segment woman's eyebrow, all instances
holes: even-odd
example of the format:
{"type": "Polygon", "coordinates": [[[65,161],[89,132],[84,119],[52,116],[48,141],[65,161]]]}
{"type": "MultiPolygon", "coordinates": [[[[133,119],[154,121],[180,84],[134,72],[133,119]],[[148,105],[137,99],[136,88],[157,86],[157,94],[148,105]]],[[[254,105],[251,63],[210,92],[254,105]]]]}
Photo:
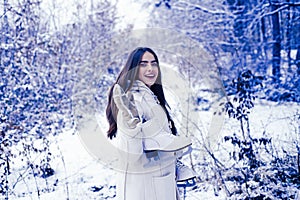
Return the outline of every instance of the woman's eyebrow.
{"type": "MultiPolygon", "coordinates": [[[[148,63],[150,62],[146,60],[142,60],[142,61],[139,62],[141,63],[148,63]]],[[[151,60],[153,61],[149,61],[152,63],[157,62],[156,60],[151,60]]]]}

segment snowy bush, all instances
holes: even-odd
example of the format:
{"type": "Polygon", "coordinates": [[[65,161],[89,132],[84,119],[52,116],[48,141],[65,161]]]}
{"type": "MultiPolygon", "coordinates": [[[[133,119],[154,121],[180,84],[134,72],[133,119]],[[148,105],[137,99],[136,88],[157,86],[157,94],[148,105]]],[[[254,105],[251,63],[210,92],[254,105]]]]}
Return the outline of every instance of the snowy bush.
{"type": "MultiPolygon", "coordinates": [[[[0,193],[7,198],[12,193],[14,188],[25,174],[33,178],[38,177],[47,178],[55,173],[51,166],[51,160],[53,155],[49,151],[49,143],[48,136],[56,135],[62,132],[67,128],[72,127],[71,111],[70,90],[67,83],[68,76],[66,68],[63,61],[64,57],[63,51],[64,45],[64,41],[59,39],[51,41],[51,37],[41,23],[39,15],[39,3],[34,1],[20,1],[16,6],[4,0],[4,15],[1,19],[1,47],[0,45],[1,69],[0,102],[1,108],[0,115],[1,119],[0,156],[0,166],[1,174],[0,193]],[[19,162],[23,164],[23,171],[21,171],[18,179],[13,182],[12,173],[15,163],[17,157],[19,162]],[[27,174],[28,169],[31,173],[27,174]]],[[[36,185],[38,192],[40,187],[36,185]]]]}
{"type": "MultiPolygon", "coordinates": [[[[244,71],[237,79],[232,81],[231,89],[236,105],[228,101],[225,105],[225,110],[229,117],[236,119],[240,122],[240,128],[242,136],[235,133],[224,137],[224,142],[232,145],[229,151],[229,160],[227,163],[233,163],[229,166],[224,163],[223,175],[224,185],[228,191],[228,196],[238,199],[296,199],[297,192],[300,188],[299,155],[299,150],[297,155],[290,155],[286,150],[282,157],[277,154],[278,149],[272,145],[272,139],[266,136],[262,137],[255,137],[251,135],[249,120],[248,115],[253,107],[256,94],[258,91],[257,86],[261,87],[263,82],[263,78],[258,76],[253,75],[251,71],[244,71]]],[[[299,148],[296,144],[293,148],[299,148]]]]}

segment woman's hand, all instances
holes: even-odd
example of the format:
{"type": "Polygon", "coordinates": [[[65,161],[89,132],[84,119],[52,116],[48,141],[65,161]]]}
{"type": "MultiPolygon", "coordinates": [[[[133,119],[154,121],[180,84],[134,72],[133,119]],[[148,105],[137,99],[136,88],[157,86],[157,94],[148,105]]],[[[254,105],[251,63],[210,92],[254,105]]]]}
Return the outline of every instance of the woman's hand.
{"type": "Polygon", "coordinates": [[[131,93],[127,93],[127,96],[121,86],[119,84],[115,84],[113,90],[113,98],[116,105],[119,110],[119,112],[122,112],[122,114],[124,122],[128,127],[129,128],[134,129],[140,121],[137,110],[135,106],[133,96],[131,93]]]}

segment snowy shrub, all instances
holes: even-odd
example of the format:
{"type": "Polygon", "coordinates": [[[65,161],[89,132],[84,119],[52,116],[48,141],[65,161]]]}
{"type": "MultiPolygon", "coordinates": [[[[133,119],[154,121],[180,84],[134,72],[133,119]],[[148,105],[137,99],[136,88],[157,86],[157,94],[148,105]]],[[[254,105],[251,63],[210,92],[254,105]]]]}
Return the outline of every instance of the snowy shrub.
{"type": "Polygon", "coordinates": [[[255,98],[257,98],[256,94],[262,86],[263,77],[259,76],[255,76],[250,70],[248,70],[241,73],[237,79],[232,81],[232,85],[230,85],[225,89],[228,91],[228,95],[234,95],[233,103],[229,101],[224,105],[224,109],[229,116],[235,118],[240,122],[240,126],[243,136],[245,140],[251,138],[250,134],[249,121],[248,115],[250,111],[254,106],[254,102],[255,98]]]}
{"type": "Polygon", "coordinates": [[[231,90],[233,95],[235,104],[228,102],[225,105],[225,110],[229,117],[236,119],[240,122],[240,128],[242,133],[242,137],[234,133],[232,136],[224,136],[225,143],[231,143],[233,148],[229,151],[231,163],[234,163],[229,167],[225,167],[223,174],[224,184],[228,191],[228,196],[237,199],[297,199],[296,193],[300,188],[299,157],[290,155],[286,152],[283,157],[278,156],[276,148],[272,144],[272,139],[267,137],[260,137],[256,138],[251,136],[248,115],[254,106],[255,94],[258,91],[257,86],[262,87],[262,77],[254,76],[251,71],[244,71],[237,79],[232,81],[231,90]]]}
{"type": "MultiPolygon", "coordinates": [[[[46,178],[54,174],[54,171],[51,166],[51,159],[53,155],[49,151],[49,143],[48,136],[56,135],[62,132],[67,128],[72,128],[70,93],[70,87],[67,83],[68,78],[67,69],[64,64],[64,56],[63,52],[64,44],[64,40],[57,39],[50,42],[51,36],[46,34],[45,30],[41,23],[39,16],[38,2],[32,1],[20,1],[18,5],[9,4],[8,2],[4,3],[5,14],[1,19],[1,35],[0,58],[1,62],[0,69],[1,78],[0,93],[0,116],[1,124],[0,129],[1,133],[0,142],[0,169],[1,173],[0,194],[7,198],[12,193],[15,186],[26,176],[33,178],[39,177],[46,178]],[[15,181],[13,177],[12,172],[19,163],[22,167],[18,177],[15,181]]],[[[40,187],[36,184],[37,192],[40,187]]]]}
{"type": "MultiPolygon", "coordinates": [[[[116,43],[111,37],[118,32],[115,28],[116,12],[116,5],[108,1],[103,1],[93,4],[94,8],[86,12],[83,8],[71,25],[59,26],[51,26],[52,20],[56,23],[57,17],[55,11],[51,9],[51,19],[42,18],[46,15],[41,8],[41,1],[31,0],[10,1],[4,0],[3,7],[3,14],[0,20],[0,77],[1,81],[0,89],[0,194],[7,199],[15,197],[35,195],[40,199],[41,193],[54,191],[63,181],[57,179],[57,169],[53,166],[56,161],[65,166],[62,152],[51,149],[56,142],[56,136],[70,130],[74,134],[76,116],[74,112],[75,108],[88,104],[87,100],[93,100],[98,109],[103,109],[107,90],[112,81],[110,75],[115,74],[120,67],[118,63],[111,63],[111,49],[115,48],[116,43]]],[[[85,2],[76,2],[78,8],[85,6],[85,2]]],[[[67,198],[69,197],[68,188],[68,181],[65,181],[67,198]]],[[[51,2],[52,6],[56,7],[55,2],[51,2]]],[[[90,107],[94,112],[96,107],[90,107]]]]}
{"type": "Polygon", "coordinates": [[[272,101],[280,103],[287,102],[300,102],[300,94],[299,90],[300,86],[300,78],[297,74],[293,74],[291,73],[286,79],[283,83],[274,83],[272,79],[273,78],[267,78],[268,82],[264,90],[265,92],[263,98],[272,101]]]}

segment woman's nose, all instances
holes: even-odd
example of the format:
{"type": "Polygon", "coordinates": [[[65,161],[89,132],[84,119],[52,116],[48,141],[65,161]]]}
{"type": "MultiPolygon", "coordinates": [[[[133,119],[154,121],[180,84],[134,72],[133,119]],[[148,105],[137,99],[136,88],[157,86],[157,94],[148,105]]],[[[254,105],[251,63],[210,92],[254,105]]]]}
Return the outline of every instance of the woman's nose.
{"type": "Polygon", "coordinates": [[[147,71],[152,71],[153,69],[152,65],[149,63],[147,65],[147,71]]]}

